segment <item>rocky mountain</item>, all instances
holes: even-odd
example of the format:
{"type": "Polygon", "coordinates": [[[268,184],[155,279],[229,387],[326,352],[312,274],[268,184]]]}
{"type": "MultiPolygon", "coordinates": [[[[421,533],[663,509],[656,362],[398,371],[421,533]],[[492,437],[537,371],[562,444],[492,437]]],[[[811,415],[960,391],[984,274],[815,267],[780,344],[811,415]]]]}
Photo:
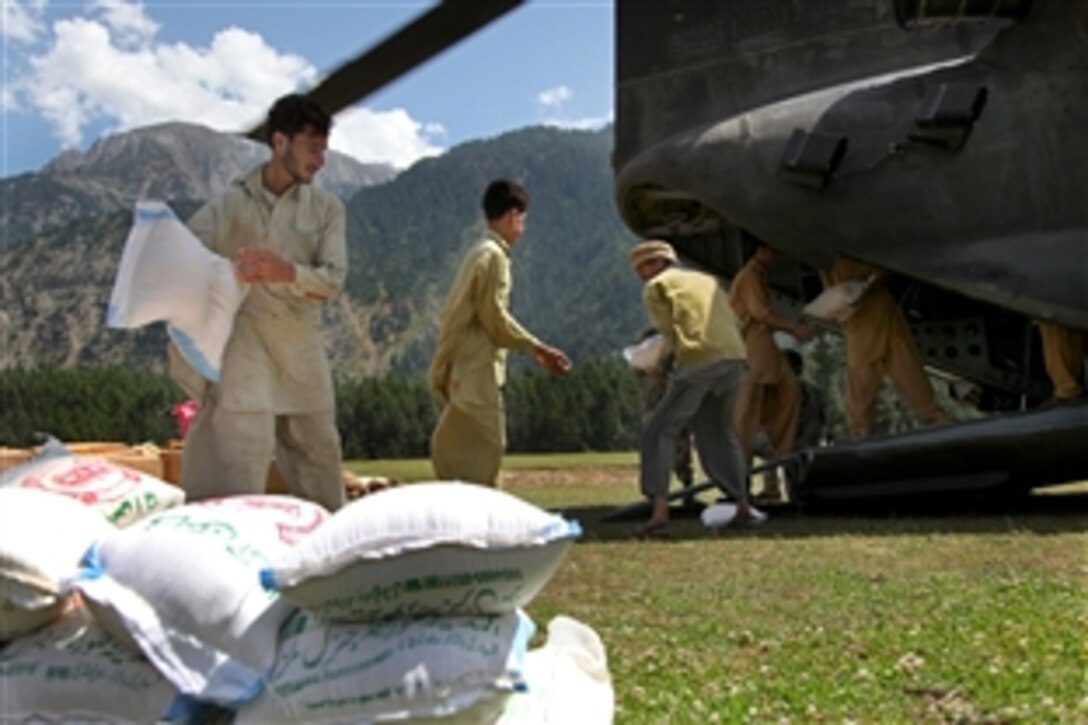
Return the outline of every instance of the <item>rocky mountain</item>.
{"type": "MultiPolygon", "coordinates": [[[[569,351],[576,361],[617,352],[645,324],[639,301],[639,286],[626,261],[626,251],[634,241],[618,219],[611,196],[610,130],[595,133],[534,128],[456,147],[440,157],[422,161],[386,183],[362,187],[347,200],[350,270],[346,291],[324,311],[334,369],[342,376],[421,372],[426,366],[433,344],[438,312],[462,252],[482,230],[479,200],[487,181],[499,177],[519,179],[532,194],[528,230],[514,250],[513,312],[538,336],[569,351]]],[[[204,130],[173,124],[133,132],[134,138],[105,140],[81,157],[60,157],[38,174],[16,177],[23,195],[19,206],[5,209],[10,242],[0,249],[0,367],[22,366],[79,367],[107,364],[162,369],[165,334],[160,324],[136,332],[104,329],[104,311],[131,218],[131,202],[136,196],[167,197],[184,219],[202,199],[219,191],[215,179],[229,178],[231,165],[253,163],[233,138],[208,136],[204,130]],[[34,202],[30,191],[52,194],[34,202]]],[[[331,173],[324,183],[337,183],[342,176],[331,173]]]]}
{"type": "MultiPolygon", "coordinates": [[[[80,218],[114,210],[129,209],[138,199],[207,199],[221,192],[232,179],[267,158],[267,147],[239,136],[217,132],[202,126],[183,123],[164,123],[105,137],[84,153],[73,150],[63,153],[38,172],[0,180],[0,198],[4,199],[0,217],[8,246],[28,239],[38,232],[80,218]]],[[[362,164],[344,155],[331,151],[317,183],[345,199],[361,188],[390,180],[396,175],[393,168],[383,164],[362,164]]]]}

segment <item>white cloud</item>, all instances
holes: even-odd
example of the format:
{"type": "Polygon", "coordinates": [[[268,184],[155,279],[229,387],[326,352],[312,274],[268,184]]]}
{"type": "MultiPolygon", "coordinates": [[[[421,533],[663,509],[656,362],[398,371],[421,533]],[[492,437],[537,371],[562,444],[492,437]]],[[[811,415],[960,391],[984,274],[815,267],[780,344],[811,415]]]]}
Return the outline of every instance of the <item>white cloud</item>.
{"type": "Polygon", "coordinates": [[[141,45],[151,40],[158,30],[160,26],[145,13],[143,3],[139,0],[92,0],[91,9],[100,13],[108,27],[112,30],[119,41],[128,46],[141,45]]]}
{"type": "Polygon", "coordinates": [[[356,107],[348,110],[337,116],[330,141],[332,148],[362,161],[376,163],[387,163],[399,169],[406,168],[420,159],[441,154],[445,150],[436,143],[437,137],[445,136],[445,130],[439,123],[422,124],[414,119],[403,109],[380,111],[356,107]]]}
{"type": "Polygon", "coordinates": [[[167,120],[184,120],[232,131],[260,116],[276,96],[312,81],[317,72],[302,57],[280,54],[250,32],[232,28],[218,33],[207,50],[181,44],[128,48],[117,46],[109,28],[96,21],[76,18],[57,22],[54,27],[55,38],[49,50],[29,60],[30,75],[19,83],[19,90],[52,125],[64,146],[79,145],[87,125],[104,120],[115,131],[167,120]]]}
{"type": "MultiPolygon", "coordinates": [[[[17,104],[44,116],[63,146],[80,146],[91,125],[109,134],[163,121],[188,121],[226,132],[246,131],[262,119],[272,101],[282,94],[314,86],[319,74],[306,58],[272,48],[260,35],[236,26],[220,30],[206,48],[181,42],[169,44],[154,41],[159,26],[145,13],[142,3],[91,0],[96,18],[74,17],[55,22],[47,47],[26,61],[26,73],[16,78],[1,100],[11,108],[17,104]]],[[[440,154],[444,149],[435,142],[446,134],[441,125],[416,121],[403,109],[380,112],[358,107],[339,114],[331,142],[334,148],[364,161],[383,162],[402,168],[423,157],[440,154]]]]}
{"type": "Polygon", "coordinates": [[[538,107],[538,122],[543,125],[567,129],[582,130],[593,130],[601,128],[611,122],[613,117],[611,112],[603,116],[593,117],[571,118],[566,110],[568,103],[574,96],[573,92],[565,85],[559,85],[539,92],[534,99],[538,107]]]}
{"type": "Polygon", "coordinates": [[[568,87],[561,85],[539,92],[536,97],[536,102],[541,106],[545,108],[550,108],[561,107],[572,98],[572,93],[568,87]]]}
{"type": "Polygon", "coordinates": [[[42,18],[46,0],[1,0],[3,16],[0,27],[3,39],[28,43],[33,42],[44,29],[42,18]]]}
{"type": "Polygon", "coordinates": [[[601,128],[613,121],[613,114],[609,113],[603,116],[576,118],[578,119],[566,118],[547,118],[541,121],[543,125],[556,127],[565,129],[582,130],[596,130],[601,128]]]}

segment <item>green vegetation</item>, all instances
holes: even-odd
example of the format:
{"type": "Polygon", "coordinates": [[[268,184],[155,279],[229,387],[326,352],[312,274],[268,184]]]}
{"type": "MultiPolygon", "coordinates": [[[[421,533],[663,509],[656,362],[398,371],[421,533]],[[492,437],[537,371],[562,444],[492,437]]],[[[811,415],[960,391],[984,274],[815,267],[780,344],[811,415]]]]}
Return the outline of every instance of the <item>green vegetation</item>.
{"type": "MultiPolygon", "coordinates": [[[[630,451],[599,453],[595,452],[575,453],[522,454],[510,454],[504,457],[503,466],[504,471],[545,471],[552,472],[573,469],[628,469],[637,464],[638,454],[630,451]]],[[[346,462],[345,467],[358,475],[389,477],[405,482],[433,480],[433,470],[428,458],[408,459],[355,460],[346,462]]]]}
{"type": "MultiPolygon", "coordinates": [[[[38,442],[38,433],[49,433],[65,441],[108,440],[163,443],[177,434],[169,409],[185,397],[166,376],[115,368],[55,370],[51,369],[24,370],[19,368],[0,371],[0,445],[28,446],[38,442]]],[[[535,369],[512,372],[506,390],[509,450],[518,452],[631,450],[636,447],[639,421],[639,398],[633,376],[620,359],[590,361],[560,381],[535,369]]],[[[421,376],[389,376],[340,381],[337,385],[337,409],[345,459],[381,459],[426,456],[438,409],[421,376]]]]}
{"type": "MultiPolygon", "coordinates": [[[[562,379],[553,378],[536,369],[515,371],[510,375],[504,392],[507,414],[508,450],[516,452],[631,450],[636,447],[639,421],[639,400],[634,378],[626,364],[617,359],[590,361],[562,379]]],[[[431,396],[422,377],[389,376],[382,378],[341,381],[337,388],[338,415],[345,459],[382,459],[426,456],[429,449],[429,439],[438,416],[438,406],[431,396]]]]}
{"type": "Polygon", "coordinates": [[[642,542],[624,538],[631,523],[603,523],[600,516],[637,498],[634,463],[628,467],[527,470],[506,466],[506,487],[511,493],[579,520],[587,533],[528,611],[542,628],[557,613],[583,620],[600,634],[606,646],[618,704],[617,723],[809,722],[975,723],[1088,722],[1085,565],[1088,546],[1087,484],[954,516],[942,511],[910,518],[880,511],[853,517],[771,511],[771,520],[761,528],[710,534],[694,518],[677,516],[670,541],[642,542]]]}
{"type": "Polygon", "coordinates": [[[174,436],[175,427],[171,412],[172,405],[184,398],[175,384],[161,375],[118,368],[100,368],[88,370],[22,369],[0,370],[0,445],[22,447],[40,443],[39,434],[50,434],[64,441],[115,441],[131,443],[164,442],[174,436]]]}
{"type": "MultiPolygon", "coordinates": [[[[177,435],[169,408],[185,396],[167,377],[148,372],[112,367],[85,369],[0,369],[0,445],[28,446],[37,442],[37,433],[49,433],[63,440],[115,440],[130,443],[154,442],[160,444],[177,435]]],[[[638,387],[629,367],[617,357],[590,360],[578,365],[568,377],[554,379],[536,368],[513,366],[505,390],[508,450],[513,453],[632,451],[637,449],[641,410],[638,387]]],[[[425,457],[439,409],[421,376],[390,375],[378,378],[345,379],[337,382],[337,412],[345,459],[376,460],[425,457]]],[[[842,355],[840,340],[823,340],[812,345],[805,375],[828,393],[832,435],[844,435],[845,426],[841,410],[841,369],[834,364],[842,355]]],[[[887,385],[880,398],[878,423],[882,430],[905,430],[914,426],[914,418],[887,385]]],[[[946,406],[962,419],[971,415],[946,399],[946,406]]]]}

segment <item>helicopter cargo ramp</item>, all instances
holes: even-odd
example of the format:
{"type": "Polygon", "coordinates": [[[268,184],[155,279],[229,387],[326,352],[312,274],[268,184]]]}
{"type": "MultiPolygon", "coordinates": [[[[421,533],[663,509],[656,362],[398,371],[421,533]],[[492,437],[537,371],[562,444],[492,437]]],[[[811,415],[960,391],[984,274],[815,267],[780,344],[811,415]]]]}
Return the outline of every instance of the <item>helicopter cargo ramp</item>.
{"type": "Polygon", "coordinates": [[[791,475],[791,499],[802,505],[868,499],[913,497],[934,493],[958,492],[1023,491],[1088,479],[1088,398],[1076,402],[1046,406],[1029,411],[1006,414],[968,422],[801,451],[783,462],[791,475]]]}

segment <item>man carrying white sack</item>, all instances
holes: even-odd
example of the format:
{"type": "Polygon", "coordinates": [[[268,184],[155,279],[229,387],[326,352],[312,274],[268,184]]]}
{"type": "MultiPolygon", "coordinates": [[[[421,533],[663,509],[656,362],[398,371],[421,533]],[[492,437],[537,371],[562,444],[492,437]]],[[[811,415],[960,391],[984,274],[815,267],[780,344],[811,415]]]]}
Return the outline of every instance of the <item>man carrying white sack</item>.
{"type": "Polygon", "coordinates": [[[747,488],[747,467],[743,451],[732,426],[732,416],[746,367],[746,350],[725,289],[717,278],[704,272],[677,267],[677,255],[669,243],[654,240],[640,243],[629,252],[634,271],[644,283],[643,302],[651,322],[666,340],[666,354],[674,355],[674,367],[661,400],[645,420],[640,443],[640,488],[652,504],[652,516],[633,533],[647,537],[667,535],[669,519],[668,486],[676,437],[685,424],[691,425],[700,462],[712,481],[736,499],[736,523],[760,523],[766,515],[750,506],[747,488]]]}
{"type": "Polygon", "coordinates": [[[340,292],[347,270],[344,208],[338,199],[310,184],[323,165],[332,118],[315,102],[297,94],[279,98],[269,111],[266,128],[271,159],[233,182],[228,190],[195,213],[187,224],[211,251],[233,260],[238,279],[252,286],[238,312],[224,352],[220,383],[211,385],[192,373],[175,349],[170,350],[171,374],[201,405],[187,437],[182,461],[182,484],[190,501],[223,495],[262,494],[272,458],[291,492],[334,510],[344,505],[340,440],[336,426],[333,387],[320,324],[321,305],[340,292]]]}

